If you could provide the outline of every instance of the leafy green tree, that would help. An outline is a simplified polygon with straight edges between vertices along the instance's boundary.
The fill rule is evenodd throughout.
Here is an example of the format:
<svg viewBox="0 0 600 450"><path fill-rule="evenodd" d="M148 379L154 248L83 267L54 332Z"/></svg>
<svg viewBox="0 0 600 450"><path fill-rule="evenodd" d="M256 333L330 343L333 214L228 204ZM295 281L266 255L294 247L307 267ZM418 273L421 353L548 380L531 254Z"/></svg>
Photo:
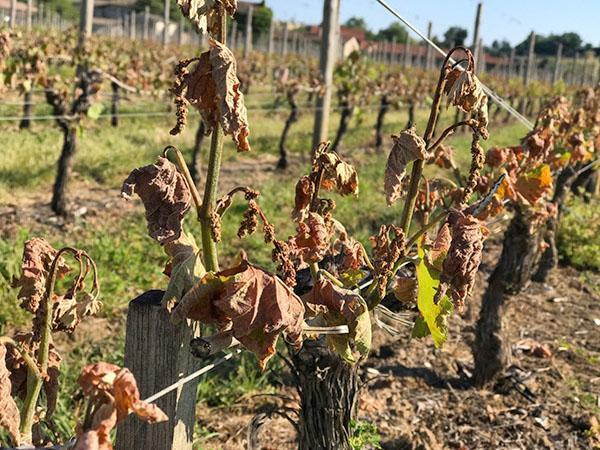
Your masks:
<svg viewBox="0 0 600 450"><path fill-rule="evenodd" d="M73 1L69 0L39 0L38 4L44 4L44 9L47 11L54 11L64 18L70 20L76 20L79 16L79 9L77 5L75 5Z"/></svg>
<svg viewBox="0 0 600 450"><path fill-rule="evenodd" d="M394 22L386 28L379 30L375 37L375 40L382 41L391 41L395 40L400 43L405 42L408 36L408 32L405 27L398 22Z"/></svg>
<svg viewBox="0 0 600 450"><path fill-rule="evenodd" d="M350 17L342 26L349 28L354 28L362 30L365 32L365 37L370 40L374 39L374 35L363 18L359 17Z"/></svg>
<svg viewBox="0 0 600 450"><path fill-rule="evenodd" d="M506 40L499 41L495 39L492 43L491 47L486 47L486 52L494 56L499 56L510 55L511 51L511 47L510 43Z"/></svg>
<svg viewBox="0 0 600 450"><path fill-rule="evenodd" d="M150 6L150 13L152 14L163 15L164 9L164 0L137 0L135 7L136 10L140 11L144 10L146 6ZM178 13L179 9L175 0L171 0L170 3L170 17L173 18L175 17L178 18Z"/></svg>
<svg viewBox="0 0 600 450"><path fill-rule="evenodd" d="M451 47L465 44L465 41L468 35L468 31L464 28L457 26L451 26L444 34L444 39L443 44L447 47Z"/></svg>

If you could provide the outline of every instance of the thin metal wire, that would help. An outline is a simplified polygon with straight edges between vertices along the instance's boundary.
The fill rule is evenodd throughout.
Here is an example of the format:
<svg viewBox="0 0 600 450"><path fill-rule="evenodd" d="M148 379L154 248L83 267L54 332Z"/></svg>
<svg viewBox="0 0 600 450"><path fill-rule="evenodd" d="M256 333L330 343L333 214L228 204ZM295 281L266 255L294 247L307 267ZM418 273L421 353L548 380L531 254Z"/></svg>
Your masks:
<svg viewBox="0 0 600 450"><path fill-rule="evenodd" d="M414 32L429 45L435 49L439 53L446 58L447 53L407 20L396 10L383 0L375 0L389 12L401 21L410 29ZM484 91L488 97L492 99L498 103L525 126L532 131L534 127L533 123L517 111L498 95L485 85L481 83ZM453 64L455 60L451 58L450 60Z"/></svg>

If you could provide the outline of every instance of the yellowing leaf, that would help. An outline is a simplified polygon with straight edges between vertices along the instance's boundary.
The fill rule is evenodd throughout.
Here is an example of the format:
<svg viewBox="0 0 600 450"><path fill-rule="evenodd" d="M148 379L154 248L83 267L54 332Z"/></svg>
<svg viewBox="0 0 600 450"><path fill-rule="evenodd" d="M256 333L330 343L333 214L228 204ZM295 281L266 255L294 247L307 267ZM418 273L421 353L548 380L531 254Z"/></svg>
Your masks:
<svg viewBox="0 0 600 450"><path fill-rule="evenodd" d="M445 295L437 304L433 301L440 282L438 273L434 269L430 269L426 263L424 250L419 246L418 253L420 260L416 267L416 272L418 287L417 302L418 308L422 316L423 321L417 321L413 330L413 337L424 337L424 322L427 326L436 347L441 347L447 338L447 328L446 319L453 311L453 305Z"/></svg>
<svg viewBox="0 0 600 450"><path fill-rule="evenodd" d="M336 191L341 195L358 194L359 190L357 173L354 167L345 161L334 151L321 153L318 157L315 164L323 170L323 176L321 184L322 188L329 191Z"/></svg>
<svg viewBox="0 0 600 450"><path fill-rule="evenodd" d="M520 176L515 185L516 191L526 200L531 204L535 204L540 198L551 191L553 182L551 170L547 164L543 164L537 168Z"/></svg>

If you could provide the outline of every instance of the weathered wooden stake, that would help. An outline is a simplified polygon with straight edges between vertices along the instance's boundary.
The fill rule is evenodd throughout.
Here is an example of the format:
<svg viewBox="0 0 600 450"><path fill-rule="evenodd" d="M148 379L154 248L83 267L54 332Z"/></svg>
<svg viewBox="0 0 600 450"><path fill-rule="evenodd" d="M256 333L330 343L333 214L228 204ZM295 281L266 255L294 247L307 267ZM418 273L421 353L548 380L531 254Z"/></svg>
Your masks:
<svg viewBox="0 0 600 450"><path fill-rule="evenodd" d="M476 58L479 54L480 36L479 38L480 30L480 26L483 3L479 2L477 6L475 21L474 26L474 32L473 36L472 51ZM475 61L475 71L477 71L477 58Z"/></svg>
<svg viewBox="0 0 600 450"><path fill-rule="evenodd" d="M129 36L131 40L135 40L136 38L136 12L135 10L131 10L130 15Z"/></svg>
<svg viewBox="0 0 600 450"><path fill-rule="evenodd" d="M529 37L529 45L527 59L526 61L523 80L525 85L528 85L533 75L534 63L535 54L534 56L535 42L535 34L532 30Z"/></svg>
<svg viewBox="0 0 600 450"><path fill-rule="evenodd" d="M268 47L267 53L269 55L273 54L274 48L274 30L275 22L272 18L270 24L269 28Z"/></svg>
<svg viewBox="0 0 600 450"><path fill-rule="evenodd" d="M246 18L245 37L244 53L243 54L244 58L248 58L252 50L252 45L253 41L252 30L253 10L253 6L249 6Z"/></svg>
<svg viewBox="0 0 600 450"><path fill-rule="evenodd" d="M27 7L26 24L27 30L31 30L32 26L33 3L33 0L27 0Z"/></svg>
<svg viewBox="0 0 600 450"><path fill-rule="evenodd" d="M152 290L147 292L130 302L127 317L124 366L128 368L136 378L141 397L145 398L176 382L199 368L200 362L190 354L189 343L197 334L195 328L187 324L173 325L168 314L161 306L163 291ZM188 383L159 399L155 403L170 417L167 422L156 424L149 424L132 415L117 427L116 450L192 450L196 399L197 380Z"/></svg>
<svg viewBox="0 0 600 450"><path fill-rule="evenodd" d="M560 72L562 57L563 44L559 42L557 49L556 58L553 75L552 79L552 83L554 84L558 81L560 74Z"/></svg>
<svg viewBox="0 0 600 450"><path fill-rule="evenodd" d="M163 21L164 21L163 38L163 44L165 47L168 43L168 31L170 19L170 0L164 0Z"/></svg>
<svg viewBox="0 0 600 450"><path fill-rule="evenodd" d="M319 143L328 140L329 116L331 102L332 90L333 72L336 58L336 54L338 47L336 41L339 25L340 0L324 0L322 28L322 40L320 56L320 69L324 85L324 90L323 95L318 97L317 101L313 134L313 150Z"/></svg>
<svg viewBox="0 0 600 450"><path fill-rule="evenodd" d="M10 6L10 10L9 23L10 28L14 28L16 25L16 16L17 0L11 0Z"/></svg>
<svg viewBox="0 0 600 450"><path fill-rule="evenodd" d="M285 22L283 24L284 29L283 30L283 34L282 49L281 53L282 55L286 55L288 51L288 37L289 33L288 24L289 23Z"/></svg>
<svg viewBox="0 0 600 450"><path fill-rule="evenodd" d="M149 6L144 7L143 26L143 37L144 41L149 39L149 34L150 14L150 10Z"/></svg>
<svg viewBox="0 0 600 450"><path fill-rule="evenodd" d="M432 53L433 48L429 45L427 45L426 48L426 70L431 70L432 68L432 62L433 51ZM432 23L431 20L428 24L428 28L427 35L428 39L432 39Z"/></svg>
<svg viewBox="0 0 600 450"><path fill-rule="evenodd" d="M94 11L94 0L82 0L80 14L80 20L79 39L78 44L81 49L85 44L86 39L92 35L92 31Z"/></svg>
<svg viewBox="0 0 600 450"><path fill-rule="evenodd" d="M410 41L407 32L407 36L406 38L404 51L403 66L404 68L408 67L412 65L412 61L411 48Z"/></svg>

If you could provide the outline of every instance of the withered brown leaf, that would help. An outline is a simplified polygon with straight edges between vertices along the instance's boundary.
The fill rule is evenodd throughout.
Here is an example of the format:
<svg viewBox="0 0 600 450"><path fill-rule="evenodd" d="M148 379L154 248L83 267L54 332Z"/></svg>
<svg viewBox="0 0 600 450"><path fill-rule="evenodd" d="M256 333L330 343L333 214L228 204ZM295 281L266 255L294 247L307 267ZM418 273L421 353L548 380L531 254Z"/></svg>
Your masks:
<svg viewBox="0 0 600 450"><path fill-rule="evenodd" d="M416 134L416 129L412 127L396 135L391 136L394 142L387 161L384 177L384 189L388 206L391 206L399 198L403 195L403 191L402 182L406 174L406 166L411 162L417 160L424 160L429 158L424 140Z"/></svg>
<svg viewBox="0 0 600 450"><path fill-rule="evenodd" d="M297 253L301 260L312 263L322 260L329 248L331 235L323 217L318 214L310 212L305 220L298 223L296 235L289 240L290 245Z"/></svg>
<svg viewBox="0 0 600 450"><path fill-rule="evenodd" d="M330 191L336 191L341 195L358 194L359 189L358 182L358 176L354 167L349 163L343 160L336 152L330 151L325 151L318 156L315 165L323 171L323 175L320 188Z"/></svg>
<svg viewBox="0 0 600 450"><path fill-rule="evenodd" d="M302 176L296 184L295 193L295 205L292 214L292 218L298 221L302 221L307 215L311 200L314 194L315 187L309 176Z"/></svg>
<svg viewBox="0 0 600 450"><path fill-rule="evenodd" d="M0 428L5 429L9 434L16 445L21 445L19 428L20 424L20 412L12 396L11 397L12 386L10 378L10 373L7 368L5 363L6 351L6 347L2 344L0 344Z"/></svg>
<svg viewBox="0 0 600 450"><path fill-rule="evenodd" d="M142 200L146 211L146 216L149 235L160 243L164 244L178 239L181 235L183 218L191 206L191 194L183 176L177 169L177 167L166 158L160 156L155 164L134 169L125 181L121 191L124 199L131 199L134 193L138 194Z"/></svg>
<svg viewBox="0 0 600 450"><path fill-rule="evenodd" d="M447 256L444 261L440 281L449 287L453 301L460 309L471 290L481 261L484 237L482 224L477 218L457 210L451 210L448 217L448 222L452 236L451 244Z"/></svg>
<svg viewBox="0 0 600 450"><path fill-rule="evenodd" d="M274 355L276 341L282 332L285 336L287 341L297 347L301 345L302 326L304 315L304 307L299 297L277 277L251 265L243 255L240 264L215 274L209 273L189 292L185 296L173 312L173 319L180 320L187 318L217 325L220 331L228 331L248 349L257 355L260 367L264 369L266 362Z"/></svg>
<svg viewBox="0 0 600 450"><path fill-rule="evenodd" d="M392 289L395 297L399 301L404 304L411 305L417 303L417 282L415 278L409 277L399 276L394 280Z"/></svg>
<svg viewBox="0 0 600 450"><path fill-rule="evenodd" d="M209 43L210 49L198 58L196 66L190 71L184 70L180 66L178 78L172 90L176 97L176 103L181 102L181 96L185 90L185 99L199 110L208 132L220 124L225 134L232 136L237 148L241 152L250 150L250 146L248 141L249 131L247 112L244 101L244 96L240 89L240 83L236 71L236 61L232 52L222 43L210 38ZM181 128L177 127L171 132L177 134ZM186 66L195 60L181 62Z"/></svg>
<svg viewBox="0 0 600 450"><path fill-rule="evenodd" d="M35 314L37 311L46 289L46 283L52 263L58 252L47 241L42 238L33 238L25 242L22 261L21 274L20 278L13 280L12 288L20 288L18 297L21 301L21 307L26 310ZM71 270L61 257L57 267L57 278L59 279L65 276Z"/></svg>

